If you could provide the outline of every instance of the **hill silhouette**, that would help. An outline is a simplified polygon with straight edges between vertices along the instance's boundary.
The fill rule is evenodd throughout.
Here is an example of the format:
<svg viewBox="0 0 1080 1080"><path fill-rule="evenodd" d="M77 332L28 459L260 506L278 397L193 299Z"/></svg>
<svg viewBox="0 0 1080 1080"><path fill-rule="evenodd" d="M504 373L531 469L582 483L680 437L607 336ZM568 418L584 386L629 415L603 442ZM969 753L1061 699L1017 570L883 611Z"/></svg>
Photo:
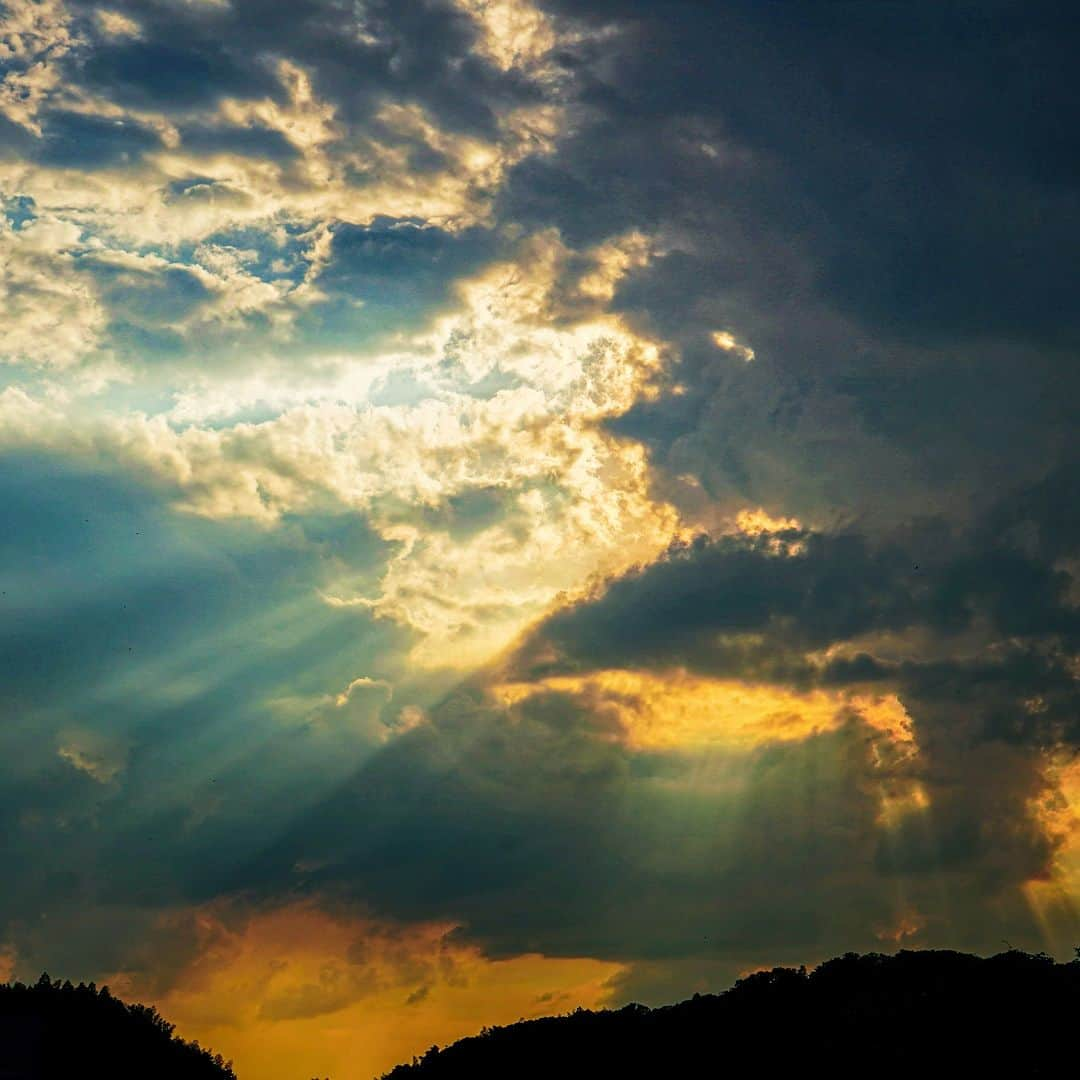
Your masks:
<svg viewBox="0 0 1080 1080"><path fill-rule="evenodd" d="M490 1029L391 1070L382 1080L533 1080L574 1080L599 1077L785 1077L806 1073L835 1077L1045 1077L1074 1074L1079 1056L1073 1039L1080 1010L1080 959L1063 965L1046 956L1012 950L987 959L950 951L902 951L894 956L846 954L812 970L779 968L742 978L727 993L701 996L657 1010L634 1004L616 1011L585 1011Z"/></svg>
<svg viewBox="0 0 1080 1080"><path fill-rule="evenodd" d="M747 976L721 995L698 995L679 1004L653 1009L634 1004L615 1010L577 1012L489 1029L391 1070L382 1080L574 1080L599 1077L707 1077L747 1072L756 1077L784 1077L808 1071L832 1077L1057 1076L1075 1072L1077 1053L1071 1038L1080 1010L1080 958L1064 965L1045 955L1010 950L987 959L951 951L901 951L894 956L845 954L812 970L780 968ZM93 985L52 982L45 974L35 985L0 985L0 1080L50 1080L81 1076L125 1080L236 1080L230 1062L176 1036L172 1025L150 1007L127 1004Z"/></svg>
<svg viewBox="0 0 1080 1080"><path fill-rule="evenodd" d="M151 1007L126 1004L110 994L107 986L99 990L93 983L74 986L69 982L52 982L45 973L35 985L0 984L0 1080L55 1080L82 1077L99 1077L103 1080L236 1080L231 1064L195 1043L186 1042L173 1034L174 1027Z"/></svg>

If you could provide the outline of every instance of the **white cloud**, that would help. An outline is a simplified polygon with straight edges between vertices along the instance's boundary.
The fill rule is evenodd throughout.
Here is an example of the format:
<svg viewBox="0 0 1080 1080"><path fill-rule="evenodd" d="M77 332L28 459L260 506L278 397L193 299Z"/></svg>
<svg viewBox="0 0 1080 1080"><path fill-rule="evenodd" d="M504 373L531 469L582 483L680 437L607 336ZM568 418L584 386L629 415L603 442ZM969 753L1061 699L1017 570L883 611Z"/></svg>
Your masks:
<svg viewBox="0 0 1080 1080"><path fill-rule="evenodd" d="M522 0L459 0L462 13L475 22L479 51L494 68L531 80L539 91L529 104L494 103L493 123L483 134L451 130L415 98L385 96L359 121L288 49L267 63L280 91L253 99L230 94L203 105L136 108L56 73L78 42L61 3L14 4L2 45L23 75L43 65L38 94L19 123L39 134L42 109L59 101L67 112L151 131L159 141L116 162L80 169L18 159L0 162L0 195L32 207L31 221L5 230L0 297L10 315L0 355L35 374L0 395L0 445L45 447L135 475L183 510L212 519L248 517L272 529L284 514L336 507L361 512L394 552L377 580L344 578L325 590L330 602L361 604L416 631L424 663L463 663L499 648L563 592L656 554L679 529L674 512L651 497L642 449L611 436L602 425L648 393L661 360L658 345L606 311L620 280L654 254L650 238L632 232L586 252L571 252L554 232L524 238L505 260L457 283L455 302L435 320L395 335L369 355L320 349L317 335L297 340L299 320L327 298L323 281L339 222L368 223L378 216L421 220L451 233L490 220L493 201L512 165L555 148L567 108L554 53L581 33ZM226 134L238 128L280 135L294 154L241 153L184 140L191 128ZM99 35L135 37L141 28L126 16L102 7L94 15ZM491 511L454 526L455 499L486 499ZM182 359L140 356L140 341L178 341ZM416 386L403 400L379 396L394 378ZM383 32L361 16L360 38ZM245 239L221 240L228 229Z"/></svg>
<svg viewBox="0 0 1080 1080"><path fill-rule="evenodd" d="M608 314L587 290L566 299L566 280L575 259L552 234L525 240L513 261L492 266L458 286L459 307L388 355L339 359L327 374L277 383L271 369L234 383L202 373L179 394L172 412L88 414L15 392L0 410L0 441L47 445L134 472L169 495L180 508L209 518L250 517L272 526L282 514L336 505L360 510L396 551L379 582L338 582L329 602L360 603L419 632L418 658L429 664L460 664L490 655L563 592L579 589L595 574L610 573L655 556L679 530L676 515L649 493L647 460L641 447L609 435L601 424L647 393L659 362L657 346ZM491 517L458 531L440 518L452 500L480 491L495 505ZM414 402L373 404L372 390L389 372L408 372L422 389ZM256 423L240 418L254 401L276 404L276 415ZM556 317L559 304L568 304L578 318ZM215 266L219 274L230 271L227 258Z"/></svg>
<svg viewBox="0 0 1080 1080"><path fill-rule="evenodd" d="M7 0L0 15L0 62L8 69L0 85L0 114L34 134L40 134L39 111L61 84L61 75L56 64L81 42L71 27L70 15L61 0Z"/></svg>
<svg viewBox="0 0 1080 1080"><path fill-rule="evenodd" d="M76 252L82 248L78 226L54 217L43 217L15 229L0 218L0 308L4 313L4 331L0 339L0 361L63 367L74 365L99 347L108 317L92 280L76 267Z"/></svg>

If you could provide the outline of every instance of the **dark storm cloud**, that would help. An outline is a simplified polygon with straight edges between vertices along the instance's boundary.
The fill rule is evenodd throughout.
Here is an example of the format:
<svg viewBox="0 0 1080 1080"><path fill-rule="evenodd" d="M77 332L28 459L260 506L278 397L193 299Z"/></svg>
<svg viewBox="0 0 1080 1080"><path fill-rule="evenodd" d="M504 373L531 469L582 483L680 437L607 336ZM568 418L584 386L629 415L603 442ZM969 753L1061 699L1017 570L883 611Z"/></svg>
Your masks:
<svg viewBox="0 0 1080 1080"><path fill-rule="evenodd" d="M660 997L684 991L690 976L722 982L768 953L799 961L860 942L873 948L916 912L918 941L987 949L999 938L1040 940L1022 886L1049 874L1059 844L1034 809L1047 792L1046 754L1080 748L1080 703L1071 659L1080 630L1072 577L1055 564L1076 524L1066 497L1075 483L1075 470L1062 468L1039 490L1021 494L963 532L929 520L883 542L849 532L824 536L802 530L689 544L542 623L510 660L434 710L430 722L384 751L236 879L239 886L273 894L286 884L409 919L452 918L496 954L530 951L614 958L634 965L619 993ZM484 679L527 680L612 666L664 672L676 667L751 683L897 693L910 715L919 753L909 757L854 713L834 731L748 750L629 751L608 700L596 691L540 691L515 706L497 706L483 692ZM912 781L926 791L930 806L882 824L880 795ZM860 640L875 642L824 664L807 653Z"/></svg>
<svg viewBox="0 0 1080 1080"><path fill-rule="evenodd" d="M1075 565L1060 560L1077 556L1076 494L1080 471L1072 464L1060 467L1035 488L1006 499L966 530L958 531L933 518L913 524L882 541L851 531L824 534L795 529L753 537L734 536L676 545L664 559L610 583L595 597L555 613L536 629L508 662L510 678L586 672L606 667L683 668L719 675L804 686L894 682L914 699L951 700L960 726L965 706L976 703L988 736L1029 735L1042 744L1077 743L1075 675L1071 667L1080 636ZM854 642L848 654L822 664L807 654ZM882 655L875 656L858 642L877 637ZM1024 712L1023 702L1040 697L1038 710Z"/></svg>
<svg viewBox="0 0 1080 1080"><path fill-rule="evenodd" d="M871 551L860 536L822 537L793 530L780 538L700 540L675 546L664 560L610 584L601 600L562 610L547 620L524 651L525 670L533 676L561 670L560 661L547 659L552 646L571 671L613 666L670 665L723 670L731 662L737 675L744 655L739 649L732 655L715 641L719 635L766 634L770 639L761 654L781 660L777 644L811 651L872 629L901 629L913 622L919 586L896 580L900 575L911 578L918 572L901 551ZM527 665L531 648L539 654L538 668Z"/></svg>
<svg viewBox="0 0 1080 1080"><path fill-rule="evenodd" d="M934 544L947 534L930 527L900 543L874 544L857 534L811 534L796 530L754 538L735 537L675 546L664 560L610 584L600 597L553 614L521 649L510 670L532 676L622 666L678 666L720 674L783 677L785 662L794 681L812 678L811 669L792 657L873 634L921 631L939 636L942 649L977 625L984 640L1015 643L1024 639L1070 650L1080 632L1080 617L1070 595L1076 584L1070 574L1013 549L948 550L961 541L951 537L943 550ZM830 682L883 678L887 668L863 654L822 669Z"/></svg>
<svg viewBox="0 0 1080 1080"><path fill-rule="evenodd" d="M1080 156L1068 132L1077 124L1078 100L1071 67L1078 26L1069 4L574 4L545 7L620 27L615 37L565 60L576 72L581 114L556 156L522 161L500 197L500 213L533 226L556 225L577 244L635 228L659 233L668 249L622 284L616 306L677 346L671 380L682 393L639 404L617 427L652 447L659 491L690 502L670 477L695 473L713 500L753 500L819 519L831 511L895 520L928 508L962 517L997 485L1028 486L1057 454L1075 426L1077 314L1072 282L1079 276L1080 202L1075 184ZM758 355L750 366L715 349L709 335L716 329L732 332Z"/></svg>
<svg viewBox="0 0 1080 1080"><path fill-rule="evenodd" d="M659 122L677 119L659 148L618 179L623 197L607 201L612 214L636 215L651 183L665 197L650 202L654 214L669 216L719 196L732 209L805 238L824 261L823 292L906 333L1074 334L1075 313L1067 298L1075 245L1063 242L1062 230L1080 229L1075 184L1080 175L1080 155L1070 134L1080 107L1071 66L1078 31L1071 6L1063 3L1009 4L737 4L545 4L579 18L616 19L626 28L620 45L584 73L585 99L601 115L596 128L582 131L578 154L567 154L565 169L587 181L593 163L611 175L609 154L632 151L635 139L660 136ZM765 164L750 177L688 157L688 136L712 129L725 153L732 142ZM597 187L588 184L566 212L577 213Z"/></svg>
<svg viewBox="0 0 1080 1080"><path fill-rule="evenodd" d="M845 878L851 859L866 863L875 847L872 798L847 758L866 754L866 739L853 728L802 746L768 749L742 761L713 762L718 775L730 769L740 782L715 792L686 783L687 764L659 758L635 760L616 744L594 737L587 708L572 696L551 694L508 713L463 696L442 707L431 729L408 736L364 768L338 795L298 827L258 868L246 868L245 879L298 865L317 868L291 874L296 887L365 904L400 919L462 919L466 934L500 955L528 951L627 958L672 957L736 945L749 951L769 940L806 947L843 932L836 918L825 915L824 894ZM873 921L891 918L888 889L868 879L851 894L851 905ZM800 818L792 804L807 797L817 801L813 819ZM813 793L804 784L808 768L816 777Z"/></svg>
<svg viewBox="0 0 1080 1080"><path fill-rule="evenodd" d="M408 735L365 766L356 777L236 879L254 897L274 896L285 888L398 918L460 920L463 934L498 956L536 950L551 955L592 955L632 964L620 993L663 1001L693 985L721 985L769 955L803 961L848 947L875 948L912 909L930 920L924 940L988 948L1005 928L1019 940L1038 940L1038 931L1016 886L1044 869L1053 847L1025 814L1025 801L1039 785L1029 758L1004 764L989 751L972 754L962 780L992 779L973 800L947 794L931 818L915 815L881 829L874 748L881 738L855 719L835 732L742 753L718 751L691 759L669 754L632 754L597 732L593 702L575 695L549 693L507 711L461 696L437 711L430 729Z"/></svg>

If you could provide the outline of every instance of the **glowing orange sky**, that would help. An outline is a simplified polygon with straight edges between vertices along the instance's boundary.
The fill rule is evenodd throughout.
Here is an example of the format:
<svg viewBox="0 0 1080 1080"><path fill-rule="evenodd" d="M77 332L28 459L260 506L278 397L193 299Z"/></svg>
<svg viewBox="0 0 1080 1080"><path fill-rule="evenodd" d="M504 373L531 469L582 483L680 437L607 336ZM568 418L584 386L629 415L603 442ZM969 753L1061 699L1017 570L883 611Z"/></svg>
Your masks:
<svg viewBox="0 0 1080 1080"><path fill-rule="evenodd" d="M168 992L150 999L186 1039L196 1039L233 1060L240 1077L291 1080L317 1075L342 1080L368 1080L436 1044L443 1045L478 1031L480 1026L513 1023L518 1019L604 1005L609 993L608 982L621 971L621 965L594 960L522 955L500 960L487 959L478 949L451 937L451 925L395 925L331 915L308 903L256 914L234 928L211 909L196 914L202 949ZM115 991L142 997L137 981L118 973L110 982Z"/></svg>

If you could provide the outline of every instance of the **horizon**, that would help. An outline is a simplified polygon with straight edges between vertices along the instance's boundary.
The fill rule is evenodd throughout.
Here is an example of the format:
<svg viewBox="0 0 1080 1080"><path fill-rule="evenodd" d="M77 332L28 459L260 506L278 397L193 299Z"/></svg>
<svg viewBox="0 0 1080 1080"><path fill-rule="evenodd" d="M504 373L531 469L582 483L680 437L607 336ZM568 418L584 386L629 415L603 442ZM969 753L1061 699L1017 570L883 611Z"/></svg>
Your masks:
<svg viewBox="0 0 1080 1080"><path fill-rule="evenodd" d="M758 1045L779 1023L798 1044L809 1061L842 1045L845 1053L832 1064L853 1072L867 1056L889 1055L880 1065L888 1075L906 1076L915 1064L945 1071L967 1068L1006 1068L1032 1075L1063 1068L1063 1053L1059 1044L1031 1039L1036 1030L1067 1025L1080 987L1080 946L1071 961L1061 964L1045 953L1030 954L1011 947L988 958L951 950L898 949L895 954L847 952L813 968L775 967L741 977L727 990L652 1009L637 1003L594 1011L582 1009L483 1029L444 1046L433 1045L384 1074L388 1079L421 1076L503 1076L508 1068L529 1076L546 1076L556 1067L591 1076L599 1070L645 1073L693 1071L717 1038L737 1029L744 1068L760 1062ZM104 987L53 980L44 972L34 985L0 983L0 1026L5 1027L4 1060L14 1076L62 1075L87 1064L120 1076L162 1075L236 1080L232 1062L210 1048L184 1040L155 1008L123 1002ZM1012 1036L992 1043L972 1043L963 1033L988 1022L1005 1026ZM897 1023L908 1030L899 1060L893 1030Z"/></svg>
<svg viewBox="0 0 1080 1080"><path fill-rule="evenodd" d="M1022 950L1070 960L1080 939L1080 459L1077 445L1080 248L1080 22L1068 3L537 0L0 0L0 822L7 887L0 902L0 982L57 973L157 1007L177 1028L263 1080L369 1080L431 1047L529 1016L688 999L758 970L896 949Z"/></svg>

